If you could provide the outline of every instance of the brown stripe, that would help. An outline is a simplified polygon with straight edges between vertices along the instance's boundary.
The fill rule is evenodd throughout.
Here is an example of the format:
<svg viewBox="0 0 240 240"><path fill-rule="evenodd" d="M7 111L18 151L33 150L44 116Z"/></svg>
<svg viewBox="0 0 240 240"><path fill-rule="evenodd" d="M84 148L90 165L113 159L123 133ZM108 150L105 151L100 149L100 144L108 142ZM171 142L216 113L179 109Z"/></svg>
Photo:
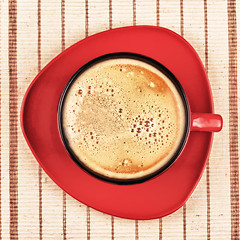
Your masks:
<svg viewBox="0 0 240 240"><path fill-rule="evenodd" d="M183 0L180 0L180 19L181 17L180 22L180 30L181 36L184 36L184 25L183 10Z"/></svg>
<svg viewBox="0 0 240 240"><path fill-rule="evenodd" d="M135 240L138 240L139 238L138 224L138 220L135 220Z"/></svg>
<svg viewBox="0 0 240 240"><path fill-rule="evenodd" d="M41 0L38 0L38 71L42 70L41 69Z"/></svg>
<svg viewBox="0 0 240 240"><path fill-rule="evenodd" d="M38 174L39 186L39 239L42 240L42 170L39 164ZM41 69L41 0L38 0L38 71L42 70Z"/></svg>
<svg viewBox="0 0 240 240"><path fill-rule="evenodd" d="M109 29L112 29L112 0L109 0Z"/></svg>
<svg viewBox="0 0 240 240"><path fill-rule="evenodd" d="M186 203L183 207L183 239L186 240Z"/></svg>
<svg viewBox="0 0 240 240"><path fill-rule="evenodd" d="M111 239L114 240L114 218L115 217L111 216Z"/></svg>
<svg viewBox="0 0 240 240"><path fill-rule="evenodd" d="M61 39L62 51L65 50L65 0L61 0Z"/></svg>
<svg viewBox="0 0 240 240"><path fill-rule="evenodd" d="M9 126L10 130L9 137L9 175L10 183L9 187L10 199L10 239L18 239L18 136L17 132L18 120L18 106L17 71L17 0L9 0L9 29L8 33L9 41L9 48L8 52L9 62Z"/></svg>
<svg viewBox="0 0 240 240"><path fill-rule="evenodd" d="M61 43L62 51L66 50L65 49L65 0L61 0ZM63 190L63 239L65 240L67 239L66 222L66 194Z"/></svg>
<svg viewBox="0 0 240 240"><path fill-rule="evenodd" d="M133 0L133 24L135 27L136 23L136 0Z"/></svg>
<svg viewBox="0 0 240 240"><path fill-rule="evenodd" d="M207 189L207 239L210 239L211 237L210 218L210 176L209 178L210 174L210 170L209 163L208 161L206 168L206 175L207 187L206 191Z"/></svg>
<svg viewBox="0 0 240 240"><path fill-rule="evenodd" d="M39 239L42 240L42 170L40 164L39 167L38 175L39 181Z"/></svg>
<svg viewBox="0 0 240 240"><path fill-rule="evenodd" d="M159 221L159 240L162 240L162 218L160 218Z"/></svg>
<svg viewBox="0 0 240 240"><path fill-rule="evenodd" d="M90 209L87 205L87 240L90 240Z"/></svg>
<svg viewBox="0 0 240 240"><path fill-rule="evenodd" d="M237 36L236 13L236 2L233 0L228 0L228 4L227 8L228 12L228 31L229 53L229 137L230 159L230 184L231 206L231 239L239 239L239 169L238 136L238 107L237 84Z"/></svg>
<svg viewBox="0 0 240 240"><path fill-rule="evenodd" d="M209 163L208 161L206 168L206 180L207 202L207 239L210 239L211 237L210 220L210 168ZM207 0L204 0L204 22L205 40L205 68L207 75L208 73L208 23L207 6Z"/></svg>
<svg viewBox="0 0 240 240"><path fill-rule="evenodd" d="M66 223L66 194L63 190L63 239L66 240L67 238Z"/></svg>
<svg viewBox="0 0 240 240"><path fill-rule="evenodd" d="M205 69L208 74L208 22L207 7L207 0L204 0L204 23L205 39Z"/></svg>
<svg viewBox="0 0 240 240"><path fill-rule="evenodd" d="M156 0L156 25L159 26L160 24L160 0Z"/></svg>
<svg viewBox="0 0 240 240"><path fill-rule="evenodd" d="M88 0L85 0L85 37L88 37L88 24L89 26L88 21Z"/></svg>

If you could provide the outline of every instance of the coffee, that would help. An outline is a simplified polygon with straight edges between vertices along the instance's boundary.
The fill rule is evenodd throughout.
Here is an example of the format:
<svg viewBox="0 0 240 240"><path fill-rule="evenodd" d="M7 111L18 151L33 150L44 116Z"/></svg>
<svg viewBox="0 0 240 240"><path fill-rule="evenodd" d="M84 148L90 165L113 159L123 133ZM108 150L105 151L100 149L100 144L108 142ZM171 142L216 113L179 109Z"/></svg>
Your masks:
<svg viewBox="0 0 240 240"><path fill-rule="evenodd" d="M76 77L69 87L65 95L62 108L62 124L63 134L69 149L78 160L86 167L99 175L107 178L127 180L143 178L152 174L158 170L166 166L179 149L185 133L186 120L185 106L178 90L174 83L161 71L149 63L136 59L126 57L124 58L118 58L106 59L89 66Z"/></svg>

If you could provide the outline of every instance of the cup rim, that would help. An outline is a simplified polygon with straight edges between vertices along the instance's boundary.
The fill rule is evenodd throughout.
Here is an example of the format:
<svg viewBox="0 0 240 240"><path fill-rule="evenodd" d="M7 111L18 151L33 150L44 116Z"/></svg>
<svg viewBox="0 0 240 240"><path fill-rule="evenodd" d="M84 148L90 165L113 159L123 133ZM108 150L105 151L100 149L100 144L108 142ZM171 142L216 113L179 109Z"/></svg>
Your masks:
<svg viewBox="0 0 240 240"><path fill-rule="evenodd" d="M144 55L128 52L115 52L113 53L105 54L91 60L79 68L72 76L69 80L64 89L61 95L58 106L57 118L58 124L58 130L60 134L62 142L65 148L73 161L89 174L98 179L110 183L121 185L126 185L137 184L142 183L155 177L161 174L171 167L178 158L185 146L190 132L190 117L191 113L188 100L183 88L178 80L172 72L163 65L157 61L151 58ZM173 83L178 91L182 99L184 107L186 119L185 123L184 132L182 139L177 149L171 159L163 166L152 173L149 174L142 177L130 179L120 179L108 177L98 173L84 164L75 154L73 150L69 147L68 140L65 136L62 123L62 114L64 103L65 98L71 86L78 77L87 69L93 65L99 62L110 59L114 59L115 58L129 58L139 60L149 64L156 68L169 78Z"/></svg>

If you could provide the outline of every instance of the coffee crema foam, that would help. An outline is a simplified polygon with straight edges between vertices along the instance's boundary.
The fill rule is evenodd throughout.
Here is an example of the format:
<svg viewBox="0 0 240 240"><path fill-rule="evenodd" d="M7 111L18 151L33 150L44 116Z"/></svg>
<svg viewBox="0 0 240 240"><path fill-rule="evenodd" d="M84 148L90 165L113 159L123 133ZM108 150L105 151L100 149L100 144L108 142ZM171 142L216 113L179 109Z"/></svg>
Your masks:
<svg viewBox="0 0 240 240"><path fill-rule="evenodd" d="M151 65L139 60L127 58L118 58L116 59L104 60L88 68L77 77L70 87L65 97L62 112L62 120L63 132L70 148L79 160L95 172L104 176L115 179L133 179L140 178L153 173L167 164L176 152L183 138L185 126L185 112L182 99L174 84L160 71Z"/></svg>

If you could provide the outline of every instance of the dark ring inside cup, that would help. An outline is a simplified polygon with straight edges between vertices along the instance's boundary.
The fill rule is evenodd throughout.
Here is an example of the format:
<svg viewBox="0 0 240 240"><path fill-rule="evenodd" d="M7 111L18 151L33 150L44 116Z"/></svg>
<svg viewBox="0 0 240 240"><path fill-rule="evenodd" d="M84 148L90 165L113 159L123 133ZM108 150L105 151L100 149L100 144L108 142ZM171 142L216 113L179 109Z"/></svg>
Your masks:
<svg viewBox="0 0 240 240"><path fill-rule="evenodd" d="M113 53L101 56L97 58L92 60L80 68L71 78L64 89L59 102L58 109L58 125L60 134L64 145L73 160L82 168L87 172L96 177L102 180L117 184L132 184L141 183L154 177L168 169L175 161L178 157L183 149L187 140L190 129L190 111L188 102L184 91L181 85L174 75L165 67L158 62L148 57L139 54L129 53L119 52L121 53ZM151 65L159 70L171 80L175 86L179 93L182 99L184 105L186 122L185 120L185 127L184 134L178 148L173 156L167 163L167 164L162 167L156 171L148 175L135 179L117 179L104 176L96 172L85 165L74 153L70 147L67 139L64 134L62 122L62 111L64 103L65 97L67 93L71 86L81 73L85 71L88 68L95 64L104 60L113 59L117 58L128 58L142 61Z"/></svg>

